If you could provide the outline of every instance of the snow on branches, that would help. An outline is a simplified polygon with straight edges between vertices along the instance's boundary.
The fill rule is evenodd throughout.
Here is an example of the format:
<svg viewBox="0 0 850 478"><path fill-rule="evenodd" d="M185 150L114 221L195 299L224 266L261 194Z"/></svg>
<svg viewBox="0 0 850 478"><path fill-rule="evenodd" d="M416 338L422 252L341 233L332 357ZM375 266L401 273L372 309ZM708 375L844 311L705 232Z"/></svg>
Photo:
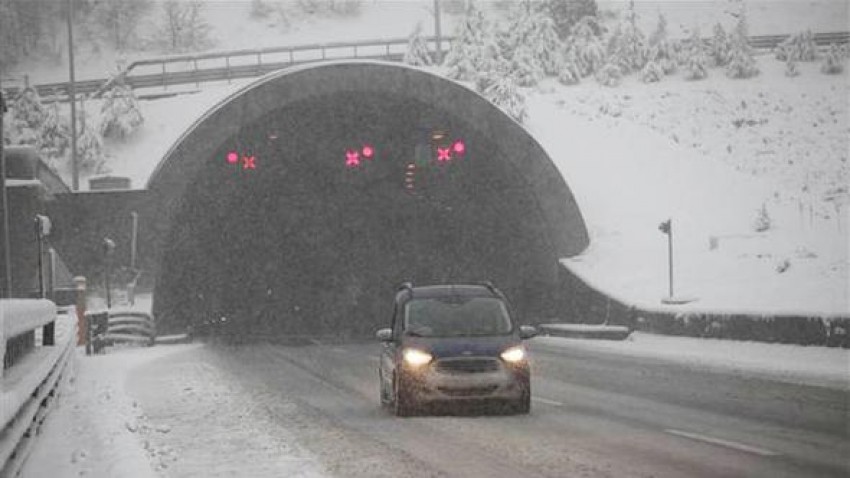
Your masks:
<svg viewBox="0 0 850 478"><path fill-rule="evenodd" d="M433 63L430 56L425 39L422 34L422 24L418 22L412 34L410 35L405 53L403 59L404 63L415 66L429 66Z"/></svg>
<svg viewBox="0 0 850 478"><path fill-rule="evenodd" d="M492 30L483 13L476 5L474 1L469 1L464 18L459 24L451 49L446 57L444 65L447 69L447 77L463 81L473 81L479 74L488 70L499 55L498 47L491 33Z"/></svg>
<svg viewBox="0 0 850 478"><path fill-rule="evenodd" d="M99 132L104 138L124 139L130 135L143 124L144 120L137 100L131 88L121 81L120 76L112 84L113 86L104 94L101 109L101 116L99 126Z"/></svg>

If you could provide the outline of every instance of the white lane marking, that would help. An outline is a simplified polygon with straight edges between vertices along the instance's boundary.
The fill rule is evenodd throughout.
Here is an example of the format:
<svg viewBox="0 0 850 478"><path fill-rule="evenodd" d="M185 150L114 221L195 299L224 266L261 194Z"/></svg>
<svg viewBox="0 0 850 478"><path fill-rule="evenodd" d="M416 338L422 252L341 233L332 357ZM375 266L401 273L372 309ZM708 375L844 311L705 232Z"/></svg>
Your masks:
<svg viewBox="0 0 850 478"><path fill-rule="evenodd" d="M347 351L341 348L337 347L334 347L330 349L332 351L339 354L347 354Z"/></svg>
<svg viewBox="0 0 850 478"><path fill-rule="evenodd" d="M770 450L756 447L732 441L721 439L699 434L673 429L665 429L665 432L694 440L738 450L763 456L779 456L780 453Z"/></svg>
<svg viewBox="0 0 850 478"><path fill-rule="evenodd" d="M563 406L565 405L561 402L550 400L543 398L534 396L533 395L532 400L533 401L553 406Z"/></svg>

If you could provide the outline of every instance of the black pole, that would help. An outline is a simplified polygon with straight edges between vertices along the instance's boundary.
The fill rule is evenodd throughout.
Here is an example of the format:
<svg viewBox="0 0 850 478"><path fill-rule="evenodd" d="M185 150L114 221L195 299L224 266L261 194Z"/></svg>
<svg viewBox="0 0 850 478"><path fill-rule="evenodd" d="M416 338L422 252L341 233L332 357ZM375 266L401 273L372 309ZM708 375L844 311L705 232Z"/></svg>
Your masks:
<svg viewBox="0 0 850 478"><path fill-rule="evenodd" d="M0 257L0 269L2 269L0 279L0 297L11 298L11 271L9 223L8 204L8 198L6 186L6 164L4 151L3 128L3 118L6 111L6 105L2 89L2 85L0 85L0 215L3 215L0 219L0 249L2 249Z"/></svg>
<svg viewBox="0 0 850 478"><path fill-rule="evenodd" d="M68 92L70 101L71 111L71 154L72 176L72 191L79 191L79 171L77 151L76 105L74 53L73 30L73 0L67 0L67 22L69 49L69 88Z"/></svg>
<svg viewBox="0 0 850 478"><path fill-rule="evenodd" d="M36 240L37 242L37 253L38 273L39 295L40 298L46 298L45 290L43 256L43 238L42 221L40 217L36 216L34 220Z"/></svg>
<svg viewBox="0 0 850 478"><path fill-rule="evenodd" d="M440 9L439 0L434 0L435 29L436 43L436 58L437 64L442 64L442 52L441 45L442 47L441 32L441 26Z"/></svg>
<svg viewBox="0 0 850 478"><path fill-rule="evenodd" d="M669 219L668 247L668 253L669 275L669 297L672 298L674 297L673 277L673 234L672 219Z"/></svg>

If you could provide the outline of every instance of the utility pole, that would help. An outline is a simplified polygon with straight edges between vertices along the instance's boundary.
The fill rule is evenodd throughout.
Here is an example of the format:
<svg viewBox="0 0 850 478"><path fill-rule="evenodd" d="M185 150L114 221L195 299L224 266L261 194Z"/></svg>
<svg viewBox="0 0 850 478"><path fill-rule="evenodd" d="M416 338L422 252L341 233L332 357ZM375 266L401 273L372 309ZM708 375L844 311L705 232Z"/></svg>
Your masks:
<svg viewBox="0 0 850 478"><path fill-rule="evenodd" d="M72 174L72 191L79 191L79 172L77 152L76 112L75 78L74 63L73 18L73 0L67 0L67 19L69 58L69 92L71 111L71 152Z"/></svg>
<svg viewBox="0 0 850 478"><path fill-rule="evenodd" d="M442 51L441 44L442 46L441 35L441 26L440 7L439 0L434 0L435 33L436 39L436 58L437 64L442 64Z"/></svg>
<svg viewBox="0 0 850 478"><path fill-rule="evenodd" d="M0 255L0 266L2 269L0 279L0 298L11 298L11 275L9 221L8 200L6 185L6 164L4 152L3 127L3 120L6 109L5 99L3 94L2 85L0 85L0 214L2 214L2 218L0 218L0 248L2 248L2 255Z"/></svg>

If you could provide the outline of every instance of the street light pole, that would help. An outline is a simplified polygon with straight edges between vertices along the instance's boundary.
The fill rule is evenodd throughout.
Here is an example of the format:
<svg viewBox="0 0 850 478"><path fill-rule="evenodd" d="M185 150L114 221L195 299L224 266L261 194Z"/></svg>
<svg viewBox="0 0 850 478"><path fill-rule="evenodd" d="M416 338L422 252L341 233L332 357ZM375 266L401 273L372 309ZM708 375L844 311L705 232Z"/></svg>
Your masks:
<svg viewBox="0 0 850 478"><path fill-rule="evenodd" d="M69 59L69 93L71 112L71 152L72 174L72 191L79 191L79 172L77 152L76 103L75 84L73 26L73 0L67 0L67 21L68 37Z"/></svg>
<svg viewBox="0 0 850 478"><path fill-rule="evenodd" d="M2 89L2 85L0 85L0 216L0 246L2 254L0 257L0 268L2 268L0 280L0 297L11 298L11 279L9 217L8 204L8 198L6 186L6 164L4 152L3 127L3 118L6 111L6 105Z"/></svg>
<svg viewBox="0 0 850 478"><path fill-rule="evenodd" d="M437 64L442 64L442 51L441 47L442 43L441 38L441 26L440 9L439 0L434 0L435 33L436 39L436 58Z"/></svg>

